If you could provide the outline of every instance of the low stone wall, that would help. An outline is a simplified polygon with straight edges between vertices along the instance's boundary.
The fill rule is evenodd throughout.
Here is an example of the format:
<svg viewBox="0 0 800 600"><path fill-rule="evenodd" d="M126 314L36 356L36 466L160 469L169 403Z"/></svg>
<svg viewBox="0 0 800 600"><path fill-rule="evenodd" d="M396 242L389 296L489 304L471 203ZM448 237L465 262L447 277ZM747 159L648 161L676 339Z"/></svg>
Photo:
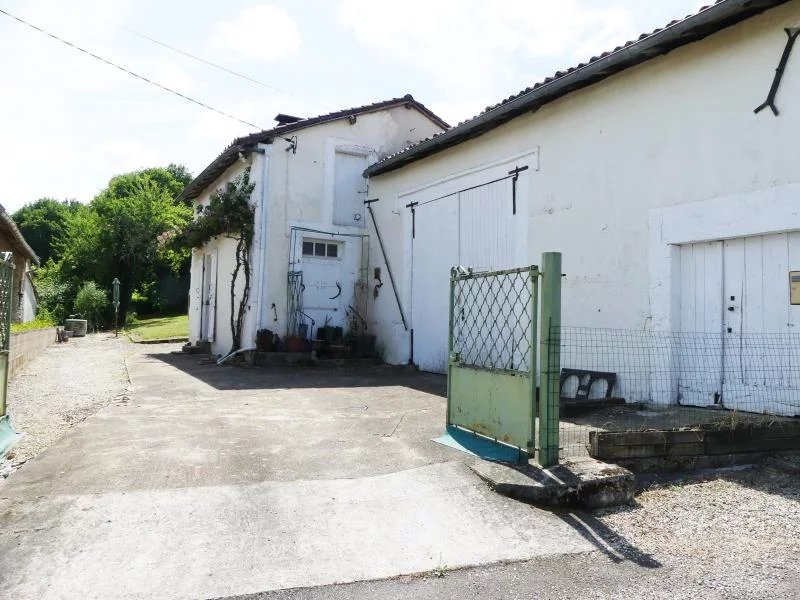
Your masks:
<svg viewBox="0 0 800 600"><path fill-rule="evenodd" d="M11 334L10 352L9 379L13 379L23 368L26 364L41 354L47 348L55 342L56 334L56 327Z"/></svg>

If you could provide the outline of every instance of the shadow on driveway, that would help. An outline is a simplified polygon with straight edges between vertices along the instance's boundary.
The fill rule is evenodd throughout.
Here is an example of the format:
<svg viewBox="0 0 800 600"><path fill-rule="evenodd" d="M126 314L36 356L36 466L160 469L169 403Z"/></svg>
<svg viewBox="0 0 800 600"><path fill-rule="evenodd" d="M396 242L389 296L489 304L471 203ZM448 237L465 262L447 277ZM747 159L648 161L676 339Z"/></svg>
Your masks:
<svg viewBox="0 0 800 600"><path fill-rule="evenodd" d="M323 366L255 367L240 365L219 365L197 356L168 352L152 352L144 356L160 360L218 390L256 390L319 388L343 388L401 386L446 398L446 379L443 375L421 372L409 367L384 365L335 368Z"/></svg>

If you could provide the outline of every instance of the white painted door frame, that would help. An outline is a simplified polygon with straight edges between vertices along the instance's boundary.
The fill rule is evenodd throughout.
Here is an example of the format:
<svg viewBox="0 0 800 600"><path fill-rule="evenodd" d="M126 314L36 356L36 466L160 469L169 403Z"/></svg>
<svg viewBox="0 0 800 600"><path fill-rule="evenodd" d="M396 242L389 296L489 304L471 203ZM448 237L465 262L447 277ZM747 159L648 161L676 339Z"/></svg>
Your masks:
<svg viewBox="0 0 800 600"><path fill-rule="evenodd" d="M215 339L216 317L216 297L217 275L217 251L216 249L203 255L201 299L201 318L200 337L201 341L213 342Z"/></svg>

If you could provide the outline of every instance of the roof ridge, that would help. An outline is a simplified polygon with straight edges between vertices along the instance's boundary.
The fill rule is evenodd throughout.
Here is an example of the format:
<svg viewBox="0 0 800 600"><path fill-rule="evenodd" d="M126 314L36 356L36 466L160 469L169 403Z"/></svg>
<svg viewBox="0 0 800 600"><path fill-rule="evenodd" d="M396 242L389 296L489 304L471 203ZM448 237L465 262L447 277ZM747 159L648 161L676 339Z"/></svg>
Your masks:
<svg viewBox="0 0 800 600"><path fill-rule="evenodd" d="M402 96L397 97L301 119L295 122L281 125L258 132L235 138L184 190L178 197L179 201L196 198L204 189L235 161L236 157L227 162L229 155L237 154L249 146L265 142L273 137L336 120L405 104L418 110L443 129L449 129L450 125L408 93ZM223 168L222 163L227 163Z"/></svg>
<svg viewBox="0 0 800 600"><path fill-rule="evenodd" d="M461 122L446 131L430 136L387 156L367 169L365 173L371 175L388 171L412 161L422 146L427 149L438 144L447 147L446 141L436 139L446 135L449 139L460 140L459 135L471 127L481 128L475 135L462 137L473 137L518 115L503 115L502 121L492 126L481 123L495 113L507 109L510 113L509 104L522 102L525 97L531 97L545 88L564 81L568 76L578 76L579 72L602 63L613 61L616 55L655 38L668 37L671 29L681 26L691 29L692 24L709 10L719 14L717 28L712 31L706 31L698 24L699 31L665 40L663 46L657 54L643 55L640 60L600 75L587 82L579 82L548 99L543 100L537 107L573 91L592 84L626 68L633 66L677 47L703 38L720 29L790 0L717 0L680 19L675 19L660 28L641 34L637 37L576 65L556 72L493 105L486 106L480 113ZM431 149L425 156L439 150Z"/></svg>

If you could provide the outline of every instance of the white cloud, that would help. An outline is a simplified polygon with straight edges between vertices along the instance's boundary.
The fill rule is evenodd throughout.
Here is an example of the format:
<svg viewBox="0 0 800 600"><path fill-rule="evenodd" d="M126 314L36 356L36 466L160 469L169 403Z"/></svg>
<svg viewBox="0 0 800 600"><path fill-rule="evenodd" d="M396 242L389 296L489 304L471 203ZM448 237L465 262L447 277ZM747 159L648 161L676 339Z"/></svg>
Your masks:
<svg viewBox="0 0 800 600"><path fill-rule="evenodd" d="M621 8L589 8L582 0L562 0L558 2L538 0L407 0L401 5L364 0L341 0L339 17L364 46L380 49L406 66L436 77L443 86L459 86L459 93L469 89L480 96L488 87L497 89L497 84L519 79L518 69L526 60L549 59L565 56L576 62L611 48L636 35L635 21L631 12ZM536 74L529 73L527 79L530 84Z"/></svg>
<svg viewBox="0 0 800 600"><path fill-rule="evenodd" d="M300 48L301 40L296 23L284 9L266 4L259 4L242 10L231 19L216 24L216 45L232 51L247 59L266 60L274 60L288 55Z"/></svg>

